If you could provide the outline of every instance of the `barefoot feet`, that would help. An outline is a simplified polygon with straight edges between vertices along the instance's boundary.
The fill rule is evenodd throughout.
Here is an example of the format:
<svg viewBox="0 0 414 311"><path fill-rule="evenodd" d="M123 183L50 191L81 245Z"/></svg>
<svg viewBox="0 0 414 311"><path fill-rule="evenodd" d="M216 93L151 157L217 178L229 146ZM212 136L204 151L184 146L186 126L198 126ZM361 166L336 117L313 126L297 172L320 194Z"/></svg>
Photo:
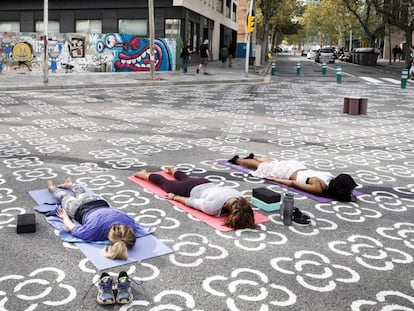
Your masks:
<svg viewBox="0 0 414 311"><path fill-rule="evenodd" d="M174 174L176 171L176 169L172 167L166 167L165 172L171 175L175 175Z"/></svg>
<svg viewBox="0 0 414 311"><path fill-rule="evenodd" d="M141 179L148 180L149 178L150 172L149 174L146 170L142 170L134 174L134 176Z"/></svg>
<svg viewBox="0 0 414 311"><path fill-rule="evenodd" d="M51 180L50 179L47 183L47 186L50 191L55 188L55 185L53 181Z"/></svg>
<svg viewBox="0 0 414 311"><path fill-rule="evenodd" d="M58 188L70 189L72 185L72 181L71 177L68 177L64 180L66 181L62 184L58 185Z"/></svg>

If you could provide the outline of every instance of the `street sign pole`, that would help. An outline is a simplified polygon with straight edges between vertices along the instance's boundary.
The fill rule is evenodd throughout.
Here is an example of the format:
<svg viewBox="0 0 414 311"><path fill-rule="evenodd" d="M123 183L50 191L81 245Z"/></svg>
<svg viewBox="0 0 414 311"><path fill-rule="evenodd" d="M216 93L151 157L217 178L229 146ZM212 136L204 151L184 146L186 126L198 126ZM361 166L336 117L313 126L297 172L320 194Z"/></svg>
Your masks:
<svg viewBox="0 0 414 311"><path fill-rule="evenodd" d="M44 0L44 53L43 72L43 83L48 83L48 35L48 0Z"/></svg>
<svg viewBox="0 0 414 311"><path fill-rule="evenodd" d="M155 28L154 21L154 4L153 0L148 0L149 16L149 22L150 42L150 76L151 80L154 80L155 70L155 64L154 45L154 39L155 35L154 26Z"/></svg>
<svg viewBox="0 0 414 311"><path fill-rule="evenodd" d="M246 46L246 50L245 69L245 75L247 78L248 74L249 65L250 53L250 43L251 33L248 32L246 27L247 38ZM251 0L250 3L249 13L248 16L252 16L254 0Z"/></svg>

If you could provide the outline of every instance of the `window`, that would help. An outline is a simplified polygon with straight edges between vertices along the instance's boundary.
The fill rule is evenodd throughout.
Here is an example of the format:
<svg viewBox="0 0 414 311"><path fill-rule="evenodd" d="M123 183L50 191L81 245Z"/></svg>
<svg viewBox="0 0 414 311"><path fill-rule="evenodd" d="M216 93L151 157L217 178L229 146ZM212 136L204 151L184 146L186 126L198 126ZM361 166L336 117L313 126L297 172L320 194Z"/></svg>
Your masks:
<svg viewBox="0 0 414 311"><path fill-rule="evenodd" d="M217 0L216 3L216 8L218 12L223 13L223 0Z"/></svg>
<svg viewBox="0 0 414 311"><path fill-rule="evenodd" d="M118 32L120 33L133 34L140 36L147 36L148 32L147 27L147 20L129 19L120 19L118 22Z"/></svg>
<svg viewBox="0 0 414 311"><path fill-rule="evenodd" d="M237 6L234 2L233 5L232 12L232 16L231 20L234 22L238 21L237 20Z"/></svg>
<svg viewBox="0 0 414 311"><path fill-rule="evenodd" d="M48 20L48 33L59 33L60 31L60 25L59 21ZM38 32L44 32L44 25L43 20L39 20L35 22L35 31Z"/></svg>
<svg viewBox="0 0 414 311"><path fill-rule="evenodd" d="M230 18L230 12L231 4L231 0L226 0L225 13L225 17Z"/></svg>
<svg viewBox="0 0 414 311"><path fill-rule="evenodd" d="M75 32L82 33L101 33L102 31L102 21L100 20L76 20L76 27Z"/></svg>
<svg viewBox="0 0 414 311"><path fill-rule="evenodd" d="M0 22L0 32L20 32L20 25L19 21L4 21Z"/></svg>
<svg viewBox="0 0 414 311"><path fill-rule="evenodd" d="M180 19L166 19L165 22L165 38L176 38L180 37L181 21Z"/></svg>

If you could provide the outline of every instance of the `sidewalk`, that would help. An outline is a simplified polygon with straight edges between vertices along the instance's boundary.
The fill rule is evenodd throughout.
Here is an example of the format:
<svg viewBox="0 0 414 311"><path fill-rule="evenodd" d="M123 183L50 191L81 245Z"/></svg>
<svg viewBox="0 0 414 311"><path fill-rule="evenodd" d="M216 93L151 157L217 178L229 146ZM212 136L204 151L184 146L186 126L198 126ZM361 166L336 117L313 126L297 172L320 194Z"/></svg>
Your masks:
<svg viewBox="0 0 414 311"><path fill-rule="evenodd" d="M156 72L152 81L149 72L116 72L111 73L91 72L54 73L48 72L48 83L43 83L43 72L31 72L27 71L17 72L3 72L0 76L0 90L6 91L38 89L57 89L80 88L122 86L140 86L144 85L148 86L155 85L180 85L200 83L206 84L223 83L252 82L262 82L266 77L260 72L253 72L253 68L249 68L249 72L247 77L245 73L245 58L237 58L233 60L233 67L224 66L220 61L213 61L209 63L208 68L209 75L205 75L201 72L196 74L196 66L190 66L186 75L180 71L164 71Z"/></svg>

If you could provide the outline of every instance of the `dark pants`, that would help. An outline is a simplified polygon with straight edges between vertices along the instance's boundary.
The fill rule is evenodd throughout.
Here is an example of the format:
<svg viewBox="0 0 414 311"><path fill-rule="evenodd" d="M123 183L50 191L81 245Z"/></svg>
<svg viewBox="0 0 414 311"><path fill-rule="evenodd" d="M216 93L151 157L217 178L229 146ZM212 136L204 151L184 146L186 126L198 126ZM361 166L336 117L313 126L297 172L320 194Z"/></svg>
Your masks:
<svg viewBox="0 0 414 311"><path fill-rule="evenodd" d="M187 174L181 171L177 171L173 174L176 180L169 180L162 176L158 174L154 173L150 174L149 181L154 184L157 185L166 192L170 192L180 196L189 197L191 191L194 187L205 183L209 183L210 181L204 178L196 178L188 176Z"/></svg>

